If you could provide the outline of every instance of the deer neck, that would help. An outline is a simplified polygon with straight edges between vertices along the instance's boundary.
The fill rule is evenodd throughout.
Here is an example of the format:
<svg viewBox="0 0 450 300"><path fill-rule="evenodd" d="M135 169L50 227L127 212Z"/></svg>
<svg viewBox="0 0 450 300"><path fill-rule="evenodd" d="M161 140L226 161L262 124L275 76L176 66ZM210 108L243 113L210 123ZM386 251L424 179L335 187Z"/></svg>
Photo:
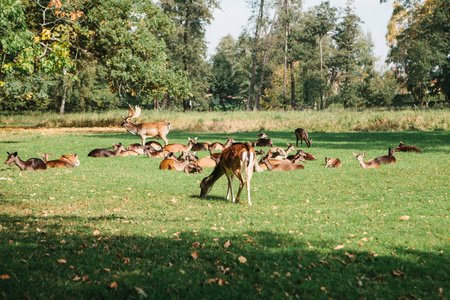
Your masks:
<svg viewBox="0 0 450 300"><path fill-rule="evenodd" d="M18 157L16 157L14 161L15 164L22 170L24 170L26 167L26 162L22 160Z"/></svg>
<svg viewBox="0 0 450 300"><path fill-rule="evenodd" d="M122 147L118 147L113 153L114 157L118 156L122 151L123 150Z"/></svg>
<svg viewBox="0 0 450 300"><path fill-rule="evenodd" d="M136 134L137 132L137 125L132 122L128 120L127 123L123 124L123 125L129 133Z"/></svg>
<svg viewBox="0 0 450 300"><path fill-rule="evenodd" d="M272 170L274 166L269 160L269 158L267 158L264 162L266 165L268 170Z"/></svg>
<svg viewBox="0 0 450 300"><path fill-rule="evenodd" d="M231 140L227 140L225 143L224 145L223 143L223 147L225 148L229 147L232 143L232 141Z"/></svg>

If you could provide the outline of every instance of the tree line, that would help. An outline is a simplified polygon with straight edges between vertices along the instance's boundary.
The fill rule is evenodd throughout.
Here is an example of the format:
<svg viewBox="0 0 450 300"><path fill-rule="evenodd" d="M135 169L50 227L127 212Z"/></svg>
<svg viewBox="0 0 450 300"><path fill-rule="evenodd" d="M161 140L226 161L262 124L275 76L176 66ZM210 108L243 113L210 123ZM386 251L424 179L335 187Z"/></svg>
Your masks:
<svg viewBox="0 0 450 300"><path fill-rule="evenodd" d="M375 67L376 60L370 34L362 31L361 20L356 14L351 0L342 8L332 7L327 0L305 12L301 0L253 0L249 2L253 13L237 40L229 35L222 38L213 56L208 59L205 35L206 26L212 21L214 10L220 7L220 0L163 0L157 1L113 0L5 0L0 3L0 106L3 111L46 111L71 112L104 110L138 104L145 108L184 110L217 110L324 109L331 106L358 107L390 106L398 92L409 93L416 104L421 105L431 97L441 97L448 102L450 86L449 71L450 50L449 23L450 7L447 0L404 0L396 3L388 28L387 39L390 49L387 61L393 67L389 70L381 71Z"/></svg>

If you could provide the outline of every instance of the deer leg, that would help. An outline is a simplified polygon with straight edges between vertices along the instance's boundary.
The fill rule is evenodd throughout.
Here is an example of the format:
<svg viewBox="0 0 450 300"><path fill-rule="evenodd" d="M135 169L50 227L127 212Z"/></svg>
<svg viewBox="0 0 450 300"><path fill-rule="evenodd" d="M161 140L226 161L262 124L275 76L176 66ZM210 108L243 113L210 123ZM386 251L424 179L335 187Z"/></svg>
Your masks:
<svg viewBox="0 0 450 300"><path fill-rule="evenodd" d="M229 200L231 195L231 199L234 203L235 202L235 198L233 188L233 179L234 175L231 175L227 174L228 181L228 185L227 198L225 199Z"/></svg>
<svg viewBox="0 0 450 300"><path fill-rule="evenodd" d="M145 143L146 137L144 136L141 137L142 141L142 145L145 146Z"/></svg>
<svg viewBox="0 0 450 300"><path fill-rule="evenodd" d="M165 144L166 146L168 143L168 139L165 137L160 137L164 140Z"/></svg>
<svg viewBox="0 0 450 300"><path fill-rule="evenodd" d="M240 174L236 177L238 177L240 185L239 184L239 189L238 193L236 197L236 201L238 204L240 200L240 196L242 191L245 184L245 181L242 175L243 174Z"/></svg>

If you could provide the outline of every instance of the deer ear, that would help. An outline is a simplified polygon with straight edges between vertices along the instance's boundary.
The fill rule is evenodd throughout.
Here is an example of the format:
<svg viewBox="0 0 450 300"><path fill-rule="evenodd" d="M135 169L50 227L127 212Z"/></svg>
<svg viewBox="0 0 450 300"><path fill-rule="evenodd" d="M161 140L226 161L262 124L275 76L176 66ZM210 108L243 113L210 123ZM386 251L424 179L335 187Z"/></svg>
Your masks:
<svg viewBox="0 0 450 300"><path fill-rule="evenodd" d="M357 154L353 152L353 154L356 158Z"/></svg>
<svg viewBox="0 0 450 300"><path fill-rule="evenodd" d="M12 155L17 156L19 154L16 152Z"/></svg>

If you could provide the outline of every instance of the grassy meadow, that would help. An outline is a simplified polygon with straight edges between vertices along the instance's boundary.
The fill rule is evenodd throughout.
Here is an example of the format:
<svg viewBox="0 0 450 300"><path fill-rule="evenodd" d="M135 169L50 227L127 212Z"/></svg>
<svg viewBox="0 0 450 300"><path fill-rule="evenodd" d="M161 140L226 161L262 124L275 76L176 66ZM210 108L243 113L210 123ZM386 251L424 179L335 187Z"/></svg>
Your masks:
<svg viewBox="0 0 450 300"><path fill-rule="evenodd" d="M315 155L318 160L306 162L304 171L254 173L251 185L252 206L248 206L245 192L239 204L225 200L227 185L226 177L220 179L206 198L199 198L199 182L213 170L205 168L205 174L188 174L157 169L161 160L144 157L91 158L86 156L93 148L111 148L112 143L132 144L141 141L121 128L51 128L37 124L47 122L42 119L7 122L5 115L0 121L3 126L37 126L37 129L9 128L0 130L0 146L4 161L8 152L17 152L22 159L37 157L37 153L53 153L53 160L70 151L80 156L81 165L73 169L49 169L37 172L22 171L16 166L0 165L0 298L9 299L113 298L148 299L300 298L321 299L450 299L449 161L450 139L448 111L404 112L406 121L398 129L350 130L355 126L369 126L369 119L383 123L402 117L400 112L372 112L371 116L364 112L325 114L301 112L295 124L286 129L284 118L294 119L291 113L273 113L262 116L267 121L243 130L240 118L245 121L244 114L238 113L235 120L227 114L204 115L193 113L183 122L178 114L161 116L173 124L168 141L187 144L187 137L198 137L199 141L225 142L227 135L241 142L253 140L262 129L280 147L295 142L294 129L300 126L308 130L313 146L300 148ZM395 147L400 141L421 148L423 153L396 153L397 163L376 169L362 169L351 152L367 152L366 160L387 154L389 147ZM324 157L338 157L344 165L338 169L325 169ZM417 131L417 125L428 123L422 131ZM100 118L90 124L101 127ZM199 123L216 124L197 128ZM316 130L312 124L325 124ZM207 156L207 152L198 152L199 157Z"/></svg>

